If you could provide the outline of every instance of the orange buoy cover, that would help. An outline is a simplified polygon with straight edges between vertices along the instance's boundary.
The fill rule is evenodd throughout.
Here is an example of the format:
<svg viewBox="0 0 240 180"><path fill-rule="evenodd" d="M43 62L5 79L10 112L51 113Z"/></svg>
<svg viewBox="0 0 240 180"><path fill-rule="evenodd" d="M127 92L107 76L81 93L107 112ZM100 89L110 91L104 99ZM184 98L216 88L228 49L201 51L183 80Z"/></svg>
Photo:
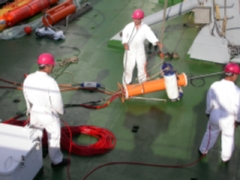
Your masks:
<svg viewBox="0 0 240 180"><path fill-rule="evenodd" d="M139 95L144 94L145 94L162 90L166 89L165 85L164 78L160 78L152 81L147 81L141 84L138 84L124 85L124 90L123 94L124 94L126 99L130 98L130 97ZM182 73L177 76L178 77L177 80L178 86L186 86L187 84L187 78L185 74L186 73Z"/></svg>

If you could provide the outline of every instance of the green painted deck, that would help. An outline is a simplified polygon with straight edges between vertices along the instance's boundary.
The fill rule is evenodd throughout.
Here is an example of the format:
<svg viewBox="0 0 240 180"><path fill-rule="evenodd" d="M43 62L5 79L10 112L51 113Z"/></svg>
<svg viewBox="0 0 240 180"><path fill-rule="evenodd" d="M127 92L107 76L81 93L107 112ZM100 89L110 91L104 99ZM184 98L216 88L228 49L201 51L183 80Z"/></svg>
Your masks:
<svg viewBox="0 0 240 180"><path fill-rule="evenodd" d="M78 107L66 109L66 114L61 118L70 125L92 125L106 128L113 132L117 141L115 148L107 154L86 157L71 154L71 163L69 170L71 180L80 180L93 169L103 164L111 162L137 162L150 164L175 166L191 164L199 159L197 151L206 128L207 120L205 116L205 98L206 92L212 82L219 80L221 75L193 81L197 88L190 83L183 88L184 98L177 102L166 101L166 103L154 101L136 100L128 100L122 103L120 99L116 99L107 108L95 110ZM5 41L0 41L1 54L0 63L0 77L17 82L23 82L25 73L30 73L37 70L36 59L41 52L51 52L59 61L73 56L78 56L80 62L59 68L53 75L59 83L71 83L91 81L99 82L107 88L116 91L122 78L123 68L123 49L108 45L108 40L123 28L131 19L131 14L135 8L142 8L147 16L162 9L164 5L153 0L88 0L94 8L68 25L65 40L57 41L46 38L37 39L34 34L17 39ZM220 138L204 159L197 163L183 168L157 167L121 164L102 167L85 179L92 180L225 180L235 180L240 179L239 161L240 155L239 129L236 129L236 146L228 167L222 166L220 156ZM197 60L189 59L187 53L199 29L195 27L183 27L184 23L194 23L190 13L167 21L163 40L165 52L177 52L181 58L166 61L170 62L179 73L183 72L190 76L194 76L222 71L222 65ZM0 89L0 104L1 108L0 119L6 120L14 116L18 112L25 112L25 102L21 91L6 89ZM70 103L75 104L98 100L108 96L100 92L76 91L62 92L64 104ZM68 180L68 175L67 167L56 169L51 168L49 157L44 158L43 174L39 180ZM149 55L148 62L149 75L155 75L161 67L151 69L161 61L157 55ZM160 98L167 99L166 91L161 91L143 95L142 97ZM92 137L81 136L74 138L77 143L89 144L95 142ZM161 24L157 24L151 27L159 37L162 28ZM133 126L139 126L138 132L132 132ZM20 103L14 103L14 99L20 99ZM66 158L69 152L63 151ZM239 79L236 84L240 85Z"/></svg>

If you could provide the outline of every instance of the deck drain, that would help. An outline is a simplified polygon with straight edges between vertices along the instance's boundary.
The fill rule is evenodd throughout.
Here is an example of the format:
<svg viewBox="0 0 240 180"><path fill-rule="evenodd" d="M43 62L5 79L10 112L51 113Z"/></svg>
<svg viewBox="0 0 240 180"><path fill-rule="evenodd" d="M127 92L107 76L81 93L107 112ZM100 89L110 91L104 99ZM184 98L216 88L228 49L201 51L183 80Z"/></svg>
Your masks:
<svg viewBox="0 0 240 180"><path fill-rule="evenodd" d="M16 115L22 116L25 115L25 114L21 112L17 112Z"/></svg>
<svg viewBox="0 0 240 180"><path fill-rule="evenodd" d="M135 133L138 132L139 126L133 126L132 131L133 132Z"/></svg>
<svg viewBox="0 0 240 180"><path fill-rule="evenodd" d="M20 99L14 99L13 102L15 103L19 103L20 101Z"/></svg>

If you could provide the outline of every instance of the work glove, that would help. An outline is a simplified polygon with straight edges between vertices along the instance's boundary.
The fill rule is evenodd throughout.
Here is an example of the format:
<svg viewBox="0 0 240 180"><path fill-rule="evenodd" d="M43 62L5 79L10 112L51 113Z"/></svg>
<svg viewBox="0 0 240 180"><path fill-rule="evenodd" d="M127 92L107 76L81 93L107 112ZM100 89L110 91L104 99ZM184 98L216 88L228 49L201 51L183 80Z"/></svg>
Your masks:
<svg viewBox="0 0 240 180"><path fill-rule="evenodd" d="M159 55L161 59L164 59L164 53L160 52Z"/></svg>

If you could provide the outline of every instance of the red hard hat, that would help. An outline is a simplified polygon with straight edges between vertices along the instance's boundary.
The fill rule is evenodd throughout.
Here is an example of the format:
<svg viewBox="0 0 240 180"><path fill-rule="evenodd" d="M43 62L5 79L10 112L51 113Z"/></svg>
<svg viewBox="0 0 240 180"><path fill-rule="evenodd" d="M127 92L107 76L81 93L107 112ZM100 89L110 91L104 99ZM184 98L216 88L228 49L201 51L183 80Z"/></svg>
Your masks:
<svg viewBox="0 0 240 180"><path fill-rule="evenodd" d="M144 14L143 10L139 9L137 9L133 12L132 17L134 19L143 19L144 18Z"/></svg>
<svg viewBox="0 0 240 180"><path fill-rule="evenodd" d="M225 66L224 71L225 73L240 74L240 68L238 64L236 63L231 63L233 62L229 63Z"/></svg>
<svg viewBox="0 0 240 180"><path fill-rule="evenodd" d="M55 65L56 64L54 58L54 56L52 54L48 53L45 53L41 54L38 58L37 63L40 65Z"/></svg>

